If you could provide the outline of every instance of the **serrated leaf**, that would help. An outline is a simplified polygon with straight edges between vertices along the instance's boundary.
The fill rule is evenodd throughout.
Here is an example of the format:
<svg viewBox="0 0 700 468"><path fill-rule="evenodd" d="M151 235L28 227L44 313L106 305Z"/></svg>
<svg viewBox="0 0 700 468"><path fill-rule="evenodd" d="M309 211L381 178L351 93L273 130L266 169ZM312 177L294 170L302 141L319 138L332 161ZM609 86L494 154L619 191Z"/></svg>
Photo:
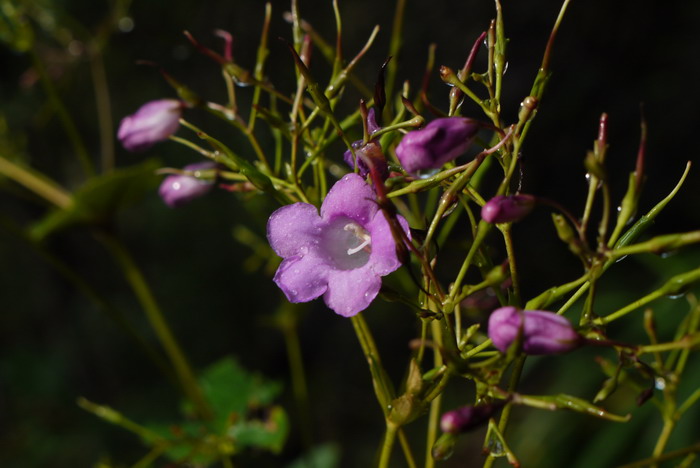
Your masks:
<svg viewBox="0 0 700 468"><path fill-rule="evenodd" d="M66 209L58 209L51 212L31 227L29 233L35 240L40 241L56 231L77 224L92 224L102 222L108 219L117 211L131 205L140 200L157 186L158 176L154 173L160 165L156 160L149 160L139 165L118 169L109 173L92 178L81 187L74 192L72 205Z"/></svg>
<svg viewBox="0 0 700 468"><path fill-rule="evenodd" d="M281 383L267 380L258 375L249 372L239 365L233 357L226 357L207 368L200 378L200 385L215 414L215 431L219 432L226 428L230 421L244 418L249 410L268 405L281 393L282 387Z"/></svg>

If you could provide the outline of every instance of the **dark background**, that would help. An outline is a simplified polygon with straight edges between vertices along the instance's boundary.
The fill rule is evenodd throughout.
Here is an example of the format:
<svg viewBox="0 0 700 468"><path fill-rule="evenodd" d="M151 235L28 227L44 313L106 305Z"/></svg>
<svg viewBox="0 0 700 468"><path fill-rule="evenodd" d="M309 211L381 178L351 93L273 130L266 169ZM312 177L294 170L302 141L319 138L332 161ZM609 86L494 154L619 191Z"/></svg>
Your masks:
<svg viewBox="0 0 700 468"><path fill-rule="evenodd" d="M688 160L696 160L698 66L700 3L620 0L573 1L561 27L551 65L554 73L523 152L524 191L558 200L576 213L581 213L586 190L583 159L596 136L599 114L607 111L610 123L608 164L615 201L623 196L638 147L641 102L648 122L647 180L640 211L645 212L673 188ZM128 465L145 453L135 436L97 420L74 404L78 395L107 404L140 421L168 420L176 416L179 397L127 338L51 266L8 229L0 229L0 465L5 466L90 466L105 456ZM218 192L175 211L165 207L154 192L117 216L112 227L136 256L194 366L200 369L226 355L235 355L244 366L287 383L282 400L296 424L283 338L268 322L283 298L264 267L245 270L252 249L236 241L231 231L244 224L263 239L265 221L275 206L268 201ZM113 126L148 100L175 95L153 68L134 64L139 58L155 61L207 99L224 101L224 89L216 64L196 53L181 33L186 29L214 49L222 44L211 32L219 27L235 34L235 61L252 69L262 20L263 2L253 0L190 2L135 1L128 11L134 29L111 34L103 56L111 97ZM302 348L308 373L315 441L339 445L343 466L368 466L382 438L382 416L372 396L369 374L350 324L317 301L298 308ZM577 415L517 409L509 440L525 466L608 466L648 456L660 428L660 419L649 405L636 410L629 393L611 402L611 410L634 413L634 422L623 426ZM81 184L80 168L39 84L33 81L30 56L4 48L0 52L0 111L7 127L1 144L5 156L10 151L72 190ZM92 154L100 149L90 65L84 53L68 54L66 44L96 33L110 13L109 2L65 1L27 3L55 20L56 28L34 24L42 56L51 68L57 87ZM491 1L408 3L398 78L419 87L430 41L437 44L436 64L460 68L472 43L494 15ZM503 106L507 120L516 118L519 103L528 93L561 2L546 0L519 2L505 0L503 6L509 47ZM536 212L515 230L526 298L579 274L580 265L555 238L546 212ZM150 337L150 331L130 291L111 259L86 231L76 227L52 237L46 247L86 277ZM564 392L591 399L603 378L592 358L600 353L613 360L612 351L583 350L572 356L532 359L524 377L523 391L545 393ZM602 286L600 307L616 308L649 291L670 274L697 267L700 251L691 248L667 259L645 256L618 264ZM387 54L394 2L341 1L346 58L357 52L376 23L383 26L378 41L359 66L358 75L370 84ZM414 320L397 305L374 305L365 315L376 334L388 369L397 380L403 374L408 341L415 336ZM694 169L680 194L659 218L652 231L659 233L698 229L699 175ZM292 62L278 36L291 40L291 31L281 17L287 2L274 2L268 75L286 91L291 91ZM27 226L46 210L24 191L3 180L0 208L3 218ZM128 166L155 155L166 166L178 167L197 160L193 153L169 141L140 156L116 147L116 166ZM300 11L327 40L335 37L330 1L300 0ZM460 439L455 456L442 466L479 466L483 430ZM667 340L687 307L685 300L661 300L654 306ZM242 459L241 466L283 466L300 455L299 433L293 430L285 452L277 459L262 455ZM697 442L698 411L691 412L671 440L670 449ZM470 383L464 382L446 395L446 408L471 402ZM429 90L434 104L445 109L447 89L434 73ZM639 314L616 329L621 338L640 339ZM317 51L311 68L323 81L329 70ZM221 132L229 130L201 115L191 119ZM420 454L422 436L417 423L408 429ZM343 106L350 110L360 97L347 90ZM219 134L227 143L245 145L241 137L228 133ZM698 385L697 377L686 382L685 395ZM693 360L687 374L698 376L698 362ZM251 92L239 89L243 107ZM462 114L477 115L466 103Z"/></svg>

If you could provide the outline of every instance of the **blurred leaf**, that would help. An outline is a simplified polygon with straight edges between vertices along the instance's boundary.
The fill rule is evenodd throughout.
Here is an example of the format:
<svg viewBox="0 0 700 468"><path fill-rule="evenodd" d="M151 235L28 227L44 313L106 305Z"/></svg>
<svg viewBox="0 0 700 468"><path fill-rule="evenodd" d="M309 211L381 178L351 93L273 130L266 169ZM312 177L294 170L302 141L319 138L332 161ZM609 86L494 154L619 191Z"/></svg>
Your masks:
<svg viewBox="0 0 700 468"><path fill-rule="evenodd" d="M32 226L29 233L32 238L39 241L56 231L77 224L93 224L106 221L119 210L134 204L155 188L159 177L155 174L155 170L161 165L157 160L149 160L139 165L120 169L90 179L74 193L73 199L74 203L67 209L54 210Z"/></svg>
<svg viewBox="0 0 700 468"><path fill-rule="evenodd" d="M245 421L241 421L234 425L229 431L230 434L238 444L245 447L264 448L276 453L282 452L281 451L289 431L289 422L286 413L282 407L274 406L269 409L269 413L265 417L265 419L256 419Z"/></svg>
<svg viewBox="0 0 700 468"><path fill-rule="evenodd" d="M232 421L243 419L249 411L271 404L275 397L279 395L282 389L281 383L264 379L259 375L250 373L243 368L231 357L226 357L206 369L200 379L200 385L215 414L214 430L219 434Z"/></svg>
<svg viewBox="0 0 700 468"><path fill-rule="evenodd" d="M0 40L16 52L26 52L32 47L33 41L33 31L22 11L11 1L4 0L0 5Z"/></svg>
<svg viewBox="0 0 700 468"><path fill-rule="evenodd" d="M309 454L301 457L286 467L289 468L334 468L340 465L340 447L334 444L326 444L314 448Z"/></svg>

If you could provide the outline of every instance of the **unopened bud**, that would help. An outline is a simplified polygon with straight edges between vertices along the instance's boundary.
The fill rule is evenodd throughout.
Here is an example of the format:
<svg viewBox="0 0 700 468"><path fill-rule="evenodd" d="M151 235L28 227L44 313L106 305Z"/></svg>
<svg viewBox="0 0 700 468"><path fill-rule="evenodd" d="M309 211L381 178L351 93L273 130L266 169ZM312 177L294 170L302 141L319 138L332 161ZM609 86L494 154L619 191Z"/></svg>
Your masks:
<svg viewBox="0 0 700 468"><path fill-rule="evenodd" d="M497 403L493 404L487 404L476 406L466 406L444 413L442 416L440 424L441 430L446 433L456 434L468 431L480 425L489 419L493 413L501 407L504 403Z"/></svg>
<svg viewBox="0 0 700 468"><path fill-rule="evenodd" d="M447 117L434 120L421 129L410 132L404 136L396 149L396 155L406 171L410 173L428 169L439 169L446 163L456 158L466 151L479 129L479 123L469 118L459 117Z"/></svg>
<svg viewBox="0 0 700 468"><path fill-rule="evenodd" d="M173 99L163 99L146 103L133 114L126 117L121 121L117 136L126 150L134 152L146 150L156 143L168 139L178 128L183 106L181 101Z"/></svg>
<svg viewBox="0 0 700 468"><path fill-rule="evenodd" d="M208 193L214 186L214 181L183 174L173 174L165 178L161 184L159 190L159 194L165 203L172 208L181 206ZM216 168L216 163L207 161L205 162L185 166L184 170L197 172L196 171L212 170Z"/></svg>
<svg viewBox="0 0 700 468"><path fill-rule="evenodd" d="M582 342L581 336L576 332L571 324L566 318L549 311L531 310L521 310L511 306L506 306L493 311L489 319L488 334L495 347L505 353L513 342L520 338L522 342L522 350L528 354L555 354L567 352L579 346Z"/></svg>
<svg viewBox="0 0 700 468"><path fill-rule="evenodd" d="M495 197L490 200L482 207L481 216L486 222L493 223L517 222L529 214L534 207L536 201L534 196L525 194L506 196L500 195Z"/></svg>

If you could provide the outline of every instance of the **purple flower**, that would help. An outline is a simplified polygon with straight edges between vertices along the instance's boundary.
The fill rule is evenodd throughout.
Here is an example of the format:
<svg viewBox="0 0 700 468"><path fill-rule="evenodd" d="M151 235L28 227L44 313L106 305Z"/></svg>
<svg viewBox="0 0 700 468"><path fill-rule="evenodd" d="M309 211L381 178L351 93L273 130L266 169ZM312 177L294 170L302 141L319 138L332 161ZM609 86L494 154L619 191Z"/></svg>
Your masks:
<svg viewBox="0 0 700 468"><path fill-rule="evenodd" d="M477 427L484 422L497 410L504 405L504 402L497 402L492 404L485 404L477 406L466 406L444 413L441 418L440 425L442 432L449 433L455 434L465 432Z"/></svg>
<svg viewBox="0 0 700 468"><path fill-rule="evenodd" d="M289 301L294 303L310 301L322 295L327 306L339 314L347 317L355 315L369 306L379 292L382 277L398 269L401 263L396 254L396 246L389 223L377 205L374 191L359 175L352 173L345 176L332 187L322 204L319 214L313 205L306 203L297 203L280 208L270 216L267 227L268 240L276 253L284 259L276 272L274 279ZM399 216L398 220L408 235L408 225L405 219Z"/></svg>
<svg viewBox="0 0 700 468"><path fill-rule="evenodd" d="M464 153L479 129L478 123L474 120L462 117L448 117L434 120L421 129L407 133L396 148L396 154L404 169L410 173L428 169L438 169L448 162Z"/></svg>
<svg viewBox="0 0 700 468"><path fill-rule="evenodd" d="M163 99L149 102L138 108L137 112L124 118L121 122L117 135L125 149L132 152L145 150L157 142L165 140L177 130L182 111L183 102L173 99Z"/></svg>
<svg viewBox="0 0 700 468"><path fill-rule="evenodd" d="M489 318L488 329L488 334L495 347L504 353L514 341L522 334L522 350L528 354L554 354L566 352L576 348L581 344L582 339L566 318L549 311L529 310L521 310L511 306L506 306L493 311Z"/></svg>
<svg viewBox="0 0 700 468"><path fill-rule="evenodd" d="M353 141L352 146L355 151L355 157L359 173L362 177L366 177L370 171L367 161L376 166L383 180L388 176L388 170L385 158L381 150L381 147L378 141L373 139L366 143L362 140ZM370 137L380 129L376 121L376 113L374 108L370 108L367 117L367 130ZM344 154L344 162L354 170L355 166L351 150L346 150Z"/></svg>
<svg viewBox="0 0 700 468"><path fill-rule="evenodd" d="M159 193L164 202L172 208L178 207L187 203L194 199L202 196L209 192L214 186L213 180L207 180L187 175L174 174L166 177L161 184L159 189ZM183 169L189 171L211 170L216 168L217 164L213 162L207 161L206 162L198 163L185 166Z"/></svg>
<svg viewBox="0 0 700 468"><path fill-rule="evenodd" d="M535 206L535 196L524 194L506 196L500 195L495 197L490 200L482 207L481 214L482 219L489 223L496 223L517 222L529 214Z"/></svg>

